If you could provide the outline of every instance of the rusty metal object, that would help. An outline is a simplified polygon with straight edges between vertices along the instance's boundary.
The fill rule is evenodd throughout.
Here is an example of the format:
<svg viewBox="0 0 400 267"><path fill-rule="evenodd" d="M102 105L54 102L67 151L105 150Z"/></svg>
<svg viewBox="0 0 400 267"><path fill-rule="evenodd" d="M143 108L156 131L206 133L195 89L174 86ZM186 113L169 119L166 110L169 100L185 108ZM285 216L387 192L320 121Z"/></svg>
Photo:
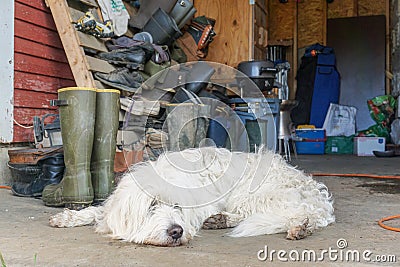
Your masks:
<svg viewBox="0 0 400 267"><path fill-rule="evenodd" d="M63 148L64 147L60 146L58 147L40 148L28 149L24 149L8 150L9 162L15 164L27 164L34 165L38 163L38 161L50 155L63 152Z"/></svg>

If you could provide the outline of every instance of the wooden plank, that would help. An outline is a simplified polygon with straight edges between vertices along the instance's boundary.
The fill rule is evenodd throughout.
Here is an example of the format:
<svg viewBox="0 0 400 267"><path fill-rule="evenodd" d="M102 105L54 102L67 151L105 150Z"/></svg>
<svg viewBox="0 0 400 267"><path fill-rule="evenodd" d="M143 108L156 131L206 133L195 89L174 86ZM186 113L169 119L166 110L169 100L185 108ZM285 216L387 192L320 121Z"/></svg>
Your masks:
<svg viewBox="0 0 400 267"><path fill-rule="evenodd" d="M21 142L30 142L30 143L34 142L34 137L33 128L26 129L14 124L13 131L13 141L14 143ZM28 125L32 125L32 122L31 124Z"/></svg>
<svg viewBox="0 0 400 267"><path fill-rule="evenodd" d="M98 8L98 5L96 0L81 0L79 1L88 6L89 6Z"/></svg>
<svg viewBox="0 0 400 267"><path fill-rule="evenodd" d="M256 5L258 4L254 5L255 13L255 24L256 24L262 27L267 28L267 15L266 10L262 9L263 8L258 5Z"/></svg>
<svg viewBox="0 0 400 267"><path fill-rule="evenodd" d="M67 4L66 0L46 0L49 6L53 16L55 23L66 53L74 78L76 82L77 86L95 88L94 80L91 72L87 68L88 65L86 59L83 49L79 44L77 32L74 27L72 20L69 13L69 8Z"/></svg>
<svg viewBox="0 0 400 267"><path fill-rule="evenodd" d="M298 48L306 47L315 43L326 44L324 40L327 36L323 36L326 29L326 9L327 5L326 1L316 0L309 0L298 3L298 22Z"/></svg>
<svg viewBox="0 0 400 267"><path fill-rule="evenodd" d="M386 0L385 3L385 9L386 7L385 13L386 21L385 26L386 30L385 37L386 41L386 45L385 58L386 56L385 65L385 71L391 72L391 45L390 41L391 37L390 30L390 24L391 20L390 15L390 0ZM388 75L385 75L385 91L387 95L391 94L391 80ZM400 98L398 98L397 101L400 101Z"/></svg>
<svg viewBox="0 0 400 267"><path fill-rule="evenodd" d="M209 0L197 0L193 2L198 15L204 15L208 17L216 19L215 32L216 30L217 35L209 47L209 52L205 60L217 62L231 66L236 67L238 63L249 59L249 40L250 6L248 1L236 0L223 0L219 1Z"/></svg>
<svg viewBox="0 0 400 267"><path fill-rule="evenodd" d="M88 64L87 67L89 70L99 72L108 73L116 69L115 68L115 67L103 60L89 56L87 56L86 59Z"/></svg>
<svg viewBox="0 0 400 267"><path fill-rule="evenodd" d="M353 15L354 17L359 16L359 0L353 0L353 4L354 8ZM371 2L370 0L369 2Z"/></svg>
<svg viewBox="0 0 400 267"><path fill-rule="evenodd" d="M84 11L73 7L69 7L69 10L72 21L76 21L75 22L81 18L83 16L84 16L87 11L91 10L94 17L98 22L102 21L102 18L100 17L101 13L102 12L98 9L92 10L94 9L88 9L84 10Z"/></svg>
<svg viewBox="0 0 400 267"><path fill-rule="evenodd" d="M108 50L104 43L104 41L93 36L86 34L82 32L77 32L78 34L79 42L80 46L81 46L93 49L97 51L104 52L108 52Z"/></svg>
<svg viewBox="0 0 400 267"><path fill-rule="evenodd" d="M68 64L44 59L24 54L15 53L14 58L14 69L18 71L31 73L36 74L40 74L55 77L59 77L69 79L71 76L71 70Z"/></svg>
<svg viewBox="0 0 400 267"><path fill-rule="evenodd" d="M254 6L254 16L255 14L254 23L254 37L253 41L254 51L254 59L259 60L264 60L266 57L266 47L268 43L267 22L267 12L263 8L265 5L260 6L257 2ZM260 1L258 2L262 3L265 1Z"/></svg>
<svg viewBox="0 0 400 267"><path fill-rule="evenodd" d="M350 17L357 16L357 2L355 2L359 0L343 0L339 1L332 1L334 2L328 4L328 19L335 18Z"/></svg>
<svg viewBox="0 0 400 267"><path fill-rule="evenodd" d="M105 86L104 84L97 80L95 80L96 88L103 89L108 89L109 87L110 86Z"/></svg>
<svg viewBox="0 0 400 267"><path fill-rule="evenodd" d="M325 45L327 44L327 4L328 6L327 1L323 1L322 6L323 7L323 11L321 15L320 20L322 21L321 26L322 24L322 30L321 28L322 34L322 44Z"/></svg>
<svg viewBox="0 0 400 267"><path fill-rule="evenodd" d="M75 22L83 16L84 16L85 12L79 10L74 8L69 7L68 9L70 14L71 19Z"/></svg>
<svg viewBox="0 0 400 267"><path fill-rule="evenodd" d="M298 26L297 22L298 10L298 6L296 2L295 8L292 11L292 15L294 18L292 28L293 26L293 46L292 46L290 51L289 52L289 56L292 52L292 58L291 56L292 61L288 60L291 65L291 71L290 71L288 76L289 80L289 96L293 97L288 99L294 99L296 91L297 91L297 83L295 78L298 67L299 60L298 51Z"/></svg>
<svg viewBox="0 0 400 267"><path fill-rule="evenodd" d="M14 22L14 28L15 36L30 40L34 37L35 38L34 42L40 43L54 47L63 49L63 47L59 36L57 32L44 28L38 26L21 20L15 19Z"/></svg>
<svg viewBox="0 0 400 267"><path fill-rule="evenodd" d="M28 5L22 4L18 2L15 2L15 18L36 25L55 31L56 29L53 18L52 17L49 13L42 10L37 9Z"/></svg>
<svg viewBox="0 0 400 267"><path fill-rule="evenodd" d="M56 99L57 97L57 93L38 92L27 90L15 89L14 92L14 106L16 107L43 108L41 109L46 108L46 109L51 108L50 104L50 100Z"/></svg>
<svg viewBox="0 0 400 267"><path fill-rule="evenodd" d="M294 34L293 31L294 30L293 26L295 22L297 17L293 16L297 5L297 1L288 1L287 3L283 4L278 1L269 1L269 5L268 28L268 36L269 40L268 43L270 43L281 40L288 40L292 39Z"/></svg>
<svg viewBox="0 0 400 267"><path fill-rule="evenodd" d="M14 89L22 89L36 91L52 93L56 93L59 88L70 87L76 86L75 82L73 79L72 73L70 79L66 79L55 77L51 77L43 75L30 73L22 72L16 70L14 73Z"/></svg>
<svg viewBox="0 0 400 267"><path fill-rule="evenodd" d="M255 4L261 8L261 9L265 11L266 15L267 14L268 0L255 0Z"/></svg>
<svg viewBox="0 0 400 267"><path fill-rule="evenodd" d="M250 5L249 8L248 28L248 37L247 35L248 43L248 58L244 60L251 60L255 59L254 56L254 46L255 27L254 22L255 24L255 10L254 5Z"/></svg>
<svg viewBox="0 0 400 267"><path fill-rule="evenodd" d="M42 58L65 63L68 63L64 50L62 49L52 47L29 40L23 39L19 37L15 37L14 40L14 51L18 53L22 53Z"/></svg>
<svg viewBox="0 0 400 267"><path fill-rule="evenodd" d="M386 0L377 0L373 1L367 0L358 0L358 15L361 16L381 15L386 15Z"/></svg>

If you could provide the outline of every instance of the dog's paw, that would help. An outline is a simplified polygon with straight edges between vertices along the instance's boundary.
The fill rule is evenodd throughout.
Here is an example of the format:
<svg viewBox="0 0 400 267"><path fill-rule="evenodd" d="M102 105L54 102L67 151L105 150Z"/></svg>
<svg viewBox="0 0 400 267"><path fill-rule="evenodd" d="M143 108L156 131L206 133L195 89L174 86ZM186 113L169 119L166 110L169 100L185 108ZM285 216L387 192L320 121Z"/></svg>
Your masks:
<svg viewBox="0 0 400 267"><path fill-rule="evenodd" d="M207 230L216 229L226 229L227 227L227 215L221 214L215 214L206 219L203 223L203 227L202 228Z"/></svg>
<svg viewBox="0 0 400 267"><path fill-rule="evenodd" d="M302 239L306 237L312 233L311 229L307 228L309 227L309 220L308 218L304 220L303 224L292 227L287 231L287 235L286 238L290 240L297 240Z"/></svg>
<svg viewBox="0 0 400 267"><path fill-rule="evenodd" d="M64 211L56 214L52 216L49 218L49 222L50 226L59 228L68 227L72 227L71 223L71 219L73 215L72 213L75 212L68 209L64 209Z"/></svg>

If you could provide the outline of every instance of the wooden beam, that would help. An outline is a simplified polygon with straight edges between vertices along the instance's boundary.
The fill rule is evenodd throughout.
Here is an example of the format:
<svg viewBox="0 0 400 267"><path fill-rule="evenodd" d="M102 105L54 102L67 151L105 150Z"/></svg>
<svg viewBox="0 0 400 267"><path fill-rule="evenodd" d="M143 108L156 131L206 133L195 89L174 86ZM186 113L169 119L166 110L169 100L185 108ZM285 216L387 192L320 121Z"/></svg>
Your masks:
<svg viewBox="0 0 400 267"><path fill-rule="evenodd" d="M254 4L250 4L252 5L249 5L249 10L250 14L249 19L249 25L248 48L249 46L248 55L248 60L253 60L254 58L254 47L255 41L254 43L255 27L255 9Z"/></svg>
<svg viewBox="0 0 400 267"><path fill-rule="evenodd" d="M328 5L326 1L323 1L323 17L321 18L323 26L322 29L322 33L323 45L327 46L327 29L328 9Z"/></svg>
<svg viewBox="0 0 400 267"><path fill-rule="evenodd" d="M298 66L298 4L297 1L295 4L295 8L293 12L294 19L293 28L293 47L292 45L293 53L293 60L291 68L291 78L290 85L289 96L292 96L293 100L297 89L297 84L295 78Z"/></svg>
<svg viewBox="0 0 400 267"><path fill-rule="evenodd" d="M386 0L385 3L386 29L385 37L386 45L386 51L385 73L390 72L391 72L391 63L390 34L391 36L390 29L390 0ZM385 90L386 94L391 94L391 80L388 75L385 75Z"/></svg>
<svg viewBox="0 0 400 267"><path fill-rule="evenodd" d="M80 45L81 46L96 50L97 51L104 52L108 52L108 50L103 41L91 35L86 34L82 32L77 32L78 36L78 41Z"/></svg>
<svg viewBox="0 0 400 267"><path fill-rule="evenodd" d="M101 81L95 80L96 88L101 89L110 89L110 86L107 86L100 82ZM114 89L113 87L112 89Z"/></svg>
<svg viewBox="0 0 400 267"><path fill-rule="evenodd" d="M97 9L98 5L96 0L80 0L80 2L84 3L84 4L89 6L96 7Z"/></svg>
<svg viewBox="0 0 400 267"><path fill-rule="evenodd" d="M116 69L115 68L115 67L103 60L96 58L88 56L86 56L87 66L88 69L92 71L106 73L108 73Z"/></svg>
<svg viewBox="0 0 400 267"><path fill-rule="evenodd" d="M353 0L353 16L356 17L358 16L358 0Z"/></svg>
<svg viewBox="0 0 400 267"><path fill-rule="evenodd" d="M88 64L85 56L83 48L80 46L77 31L72 23L73 21L70 16L68 4L67 4L66 0L47 0L47 3L52 13L56 26L58 32L61 40L70 66L77 86L80 87L84 87L95 88L95 84L92 73L87 68Z"/></svg>

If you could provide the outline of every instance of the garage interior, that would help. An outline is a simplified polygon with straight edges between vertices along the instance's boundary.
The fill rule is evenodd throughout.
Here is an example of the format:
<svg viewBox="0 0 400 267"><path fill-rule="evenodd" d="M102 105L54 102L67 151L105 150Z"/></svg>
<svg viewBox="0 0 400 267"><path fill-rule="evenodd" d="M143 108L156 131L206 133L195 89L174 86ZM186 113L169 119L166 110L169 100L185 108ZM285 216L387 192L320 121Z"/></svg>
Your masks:
<svg viewBox="0 0 400 267"><path fill-rule="evenodd" d="M151 52L157 56L135 65L118 54L118 60L110 59L110 52L121 49L120 37L149 38L144 32L155 30L144 23L154 19L155 11L172 16L173 6L186 1L122 1L130 17L126 30L119 36L107 37L107 24L99 2L94 0L48 0L41 3L52 17L62 45L71 77L59 87L53 86L51 94L41 98L43 112L24 112L24 119L15 114L14 133L13 140L1 143L3 164L0 195L1 211L0 228L4 229L0 244L0 260L4 266L167 266L174 265L203 266L208 265L251 266L278 265L284 260L259 257L267 250L320 251L338 248L338 240L344 239L348 246L339 250L371 251L370 257L350 260L326 257L318 262L322 265L395 266L400 257L398 221L388 221L386 230L377 223L380 219L399 214L400 187L398 166L400 151L399 128L390 128L399 121L398 105L400 65L400 35L399 30L400 2L396 0L369 1L365 0L249 0L194 0L187 17L176 21L175 33L160 41L155 33L149 35L162 51ZM336 222L304 239L295 241L286 240L284 234L242 238L227 237L228 230L204 230L186 246L169 248L124 243L96 234L91 226L63 230L48 226L48 217L61 209L45 206L41 198L30 191L16 192L12 187L26 169L18 169L22 159L26 165L33 155L39 154L32 165L38 164L42 155L62 152L61 128L56 116L45 114L57 112L60 105L51 107L48 102L57 98L57 90L64 87L111 89L118 90L120 95L115 143L114 171L116 180L133 163L156 159L163 151L211 145L252 152L262 145L279 153L290 163L327 185L334 198ZM329 101L310 99L308 113L299 107L299 70L307 59L317 60L326 48L332 48L340 84L334 104L355 108L352 134L328 135L321 119L313 126L310 120L322 109L324 119L328 111ZM101 28L100 33L76 26L89 10ZM268 69L260 83L245 69L248 62L262 62L256 67ZM121 74L121 60L123 69L131 75L128 84L111 81L112 73ZM385 118L377 121L382 107L367 104L369 100L385 98ZM30 107L27 100L17 99L16 110ZM310 266L308 261L286 260L299 266ZM190 86L183 90L179 75L183 75ZM21 0L16 2L15 9L29 6ZM244 129L248 135L244 142L241 133ZM35 125L34 116L41 129L28 127ZM240 123L220 114L234 116ZM165 77L174 78L172 87ZM257 121L257 131L249 121ZM308 119L298 119L299 112ZM341 121L337 126L343 126L346 121ZM26 90L16 85L18 91ZM182 135L190 141L182 141ZM205 102L196 102L199 97Z"/></svg>

